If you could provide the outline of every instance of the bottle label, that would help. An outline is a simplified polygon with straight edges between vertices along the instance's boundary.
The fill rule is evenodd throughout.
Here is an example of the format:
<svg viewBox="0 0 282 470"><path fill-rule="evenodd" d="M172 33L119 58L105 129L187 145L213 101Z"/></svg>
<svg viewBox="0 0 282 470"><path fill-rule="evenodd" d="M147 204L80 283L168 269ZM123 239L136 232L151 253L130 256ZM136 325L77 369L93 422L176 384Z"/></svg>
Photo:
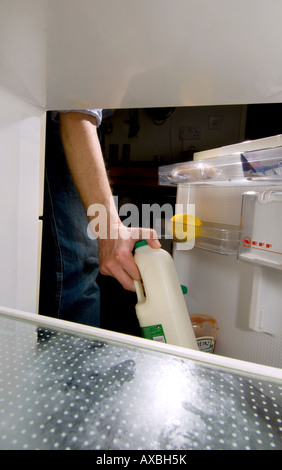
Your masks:
<svg viewBox="0 0 282 470"><path fill-rule="evenodd" d="M209 337L207 336L205 337L198 337L196 338L199 349L201 351L209 353L213 353L215 345L215 342L213 337Z"/></svg>
<svg viewBox="0 0 282 470"><path fill-rule="evenodd" d="M153 325L141 328L142 334L142 335L144 338L152 340L161 342L166 343L166 340L162 325L160 324L156 324L158 325Z"/></svg>

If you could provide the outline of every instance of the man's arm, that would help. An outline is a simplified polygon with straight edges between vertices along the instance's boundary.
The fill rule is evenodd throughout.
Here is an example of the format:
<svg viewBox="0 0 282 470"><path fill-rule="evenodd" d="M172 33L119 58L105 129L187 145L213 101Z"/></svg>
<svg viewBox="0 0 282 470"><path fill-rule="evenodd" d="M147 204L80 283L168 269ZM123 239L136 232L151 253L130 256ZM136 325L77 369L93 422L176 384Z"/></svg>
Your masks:
<svg viewBox="0 0 282 470"><path fill-rule="evenodd" d="M147 240L148 244L155 248L159 248L160 244L154 230L147 229L144 237L144 229L138 228L130 228L123 226L116 210L106 171L97 131L95 118L89 115L73 112L60 114L60 126L61 137L67 161L73 179L86 211L92 204L101 204L107 210L107 225L104 229L106 234L106 238L98 237L99 259L101 273L115 277L125 289L135 291L133 279L140 279L139 271L134 261L132 253L135 242L142 238ZM115 233L115 238L110 238L110 233Z"/></svg>

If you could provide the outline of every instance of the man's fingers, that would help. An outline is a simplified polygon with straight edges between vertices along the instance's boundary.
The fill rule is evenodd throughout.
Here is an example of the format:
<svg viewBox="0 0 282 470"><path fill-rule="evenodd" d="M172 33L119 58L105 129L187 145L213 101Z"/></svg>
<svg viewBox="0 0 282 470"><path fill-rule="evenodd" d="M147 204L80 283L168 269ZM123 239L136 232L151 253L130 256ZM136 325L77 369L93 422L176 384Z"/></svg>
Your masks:
<svg viewBox="0 0 282 470"><path fill-rule="evenodd" d="M99 247L99 251L100 273L111 276L117 279L124 288L128 290L135 291L134 280L140 280L140 275L138 267L135 262L133 255L134 244L140 240L146 240L148 244L153 248L160 248L160 243L157 237L155 230L147 228L132 228L126 227L121 224L118 228L118 239L98 239Z"/></svg>

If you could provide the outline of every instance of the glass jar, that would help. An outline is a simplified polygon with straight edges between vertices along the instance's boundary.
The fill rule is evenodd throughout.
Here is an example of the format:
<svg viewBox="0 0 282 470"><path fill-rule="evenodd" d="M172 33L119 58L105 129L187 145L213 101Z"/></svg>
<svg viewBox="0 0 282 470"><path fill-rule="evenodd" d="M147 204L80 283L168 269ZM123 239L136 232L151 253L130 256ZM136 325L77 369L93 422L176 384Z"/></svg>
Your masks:
<svg viewBox="0 0 282 470"><path fill-rule="evenodd" d="M212 316L208 315L200 314L194 314L189 316L190 317L197 342L200 351L211 353L213 353L215 349L218 328L216 320Z"/></svg>

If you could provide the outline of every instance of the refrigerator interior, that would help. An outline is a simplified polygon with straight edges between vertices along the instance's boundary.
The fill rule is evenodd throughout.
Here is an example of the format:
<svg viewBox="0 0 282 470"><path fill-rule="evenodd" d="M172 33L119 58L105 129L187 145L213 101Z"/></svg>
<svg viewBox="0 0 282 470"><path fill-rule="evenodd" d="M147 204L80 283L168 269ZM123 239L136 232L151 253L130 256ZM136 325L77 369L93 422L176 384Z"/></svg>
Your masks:
<svg viewBox="0 0 282 470"><path fill-rule="evenodd" d="M265 5L255 9L241 0L241 9L235 1L230 16L230 5L220 0L203 17L201 4L195 0L189 2L181 1L179 10L167 0L161 26L158 6L153 11L151 2L143 2L140 11L142 16L129 0L120 3L110 0L110 9L100 2L98 15L97 6L87 0L82 1L79 11L74 0L70 1L67 21L61 21L65 16L65 5L61 2L49 2L45 0L24 0L20 3L3 0L1 4L1 58L3 65L0 88L2 106L0 139L3 152L1 179L2 196L1 207L2 226L1 265L2 269L1 304L9 307L37 312L38 278L40 258L42 200L42 178L45 112L50 109L79 109L92 106L105 108L213 105L235 103L275 103L281 101L281 62L275 60L280 51L280 22L281 4ZM218 318L220 329L217 348L219 354L236 355L240 349L245 350L250 337L267 344L263 347L257 347L265 358L266 351L274 349L272 355L279 350L280 340L265 333L253 332L241 324L247 321L243 311L237 318L236 299L231 309L230 295L238 300L239 278L244 286L251 283L248 273L255 269L252 265L237 262L236 256L228 257L196 248L190 252L174 253L184 283L189 287L188 295L195 298L204 312L208 309ZM225 273L230 275L225 295L226 308L218 308L223 294L204 281L210 270L213 278L218 269L223 284L228 282ZM253 61L245 60L241 53L246 43L250 44ZM198 36L198 19L201 15L206 34ZM230 41L238 46L236 60L230 56ZM193 43L196 36L199 40L196 49L187 50L187 44ZM128 24L134 32L133 41L128 41ZM167 31L171 29L172 12L175 19L173 26L174 34L168 36ZM229 69L228 80L218 63ZM77 34L68 26L76 23ZM69 61L64 61L68 43ZM187 265L193 266L194 272L188 273ZM218 61L209 59L219 52ZM268 26L277 33L268 35ZM245 24L238 36L238 25ZM156 28L161 35L156 42ZM232 341L235 345L236 353L232 353ZM195 287L198 270L200 281ZM148 33L144 42L144 27ZM242 293L239 304L245 302ZM222 37L228 37L229 41L223 42ZM251 45L249 37L256 38ZM200 254L195 261L196 249ZM93 44L103 45L93 49ZM93 28L93 17L97 22ZM266 34L257 35L258 30ZM84 28L90 22L92 27ZM163 76L168 79L164 85ZM200 74L205 82L198 79Z"/></svg>
<svg viewBox="0 0 282 470"><path fill-rule="evenodd" d="M40 267L41 222L42 174L45 133L45 111L57 109L106 108L111 109L145 107L224 105L254 103L281 103L281 62L276 60L280 52L280 27L281 5L274 1L271 9L267 4L255 8L242 0L227 5L224 0L217 0L216 5L205 5L205 15L199 0L179 1L178 9L170 0L163 1L163 12L160 23L159 7L148 1L137 4L129 0L101 2L82 1L78 10L76 0L69 0L67 12L64 2L52 2L48 0L24 0L17 2L2 0L0 4L0 51L2 67L0 81L1 106L0 141L3 158L1 162L1 234L4 241L1 246L2 283L0 291L1 305L37 312L38 300L38 279ZM250 47L248 56L240 54L247 43ZM230 56L230 44L236 44L235 56ZM205 34L198 35L199 17ZM243 25L238 36L238 24ZM228 75L222 73L223 68L229 71ZM270 28L275 34L267 34ZM67 50L69 61L65 60ZM251 56L253 61L245 60ZM192 43L195 47L187 48Z"/></svg>

